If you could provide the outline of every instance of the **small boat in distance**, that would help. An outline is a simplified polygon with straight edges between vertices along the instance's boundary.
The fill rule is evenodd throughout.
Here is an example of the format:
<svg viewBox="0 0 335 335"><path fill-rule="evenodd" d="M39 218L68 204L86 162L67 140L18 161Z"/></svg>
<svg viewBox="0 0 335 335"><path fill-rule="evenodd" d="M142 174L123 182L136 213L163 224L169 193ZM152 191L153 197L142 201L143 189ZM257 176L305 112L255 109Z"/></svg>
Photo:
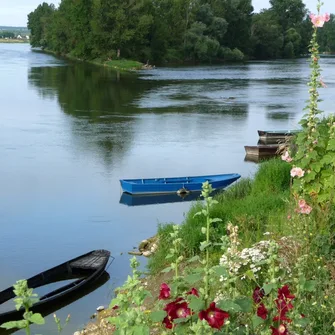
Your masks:
<svg viewBox="0 0 335 335"><path fill-rule="evenodd" d="M298 130L258 130L258 134L260 139L264 141L265 140L282 140L286 138L286 137L290 137L295 135L300 131Z"/></svg>
<svg viewBox="0 0 335 335"><path fill-rule="evenodd" d="M228 186L241 177L238 173L232 174L210 175L183 177L161 178L137 179L126 179L120 180L121 186L124 192L131 194L148 194L179 193L179 194L200 191L202 190L202 184L207 181L212 185L213 189L220 189Z"/></svg>
<svg viewBox="0 0 335 335"><path fill-rule="evenodd" d="M282 146L278 144L274 145L264 145L248 146L244 146L247 156L260 156L258 157L264 156L262 157L269 156L274 156L278 154L279 154L280 151Z"/></svg>
<svg viewBox="0 0 335 335"><path fill-rule="evenodd" d="M34 276L27 280L28 287L33 289L53 283L73 279L77 279L70 283L52 291L39 298L39 301L32 306L31 311L35 312L43 313L44 310L48 310L52 306L59 304L78 295L83 290L89 289L105 272L105 268L110 257L110 252L106 250L95 250L61 264ZM21 320L25 311L22 309L18 310L13 310L6 312L0 314L0 325L6 322ZM0 305L14 298L15 298L14 287L10 287L0 292Z"/></svg>

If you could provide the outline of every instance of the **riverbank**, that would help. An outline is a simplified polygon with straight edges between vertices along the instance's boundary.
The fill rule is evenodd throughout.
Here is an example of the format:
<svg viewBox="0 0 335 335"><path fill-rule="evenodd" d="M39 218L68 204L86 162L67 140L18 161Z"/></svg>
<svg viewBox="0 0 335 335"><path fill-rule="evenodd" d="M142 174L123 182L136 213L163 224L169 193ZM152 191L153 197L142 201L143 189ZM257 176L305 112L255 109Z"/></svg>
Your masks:
<svg viewBox="0 0 335 335"><path fill-rule="evenodd" d="M16 39L8 39L0 38L0 43L29 43L29 41L28 40Z"/></svg>
<svg viewBox="0 0 335 335"><path fill-rule="evenodd" d="M35 49L40 52L49 54L76 62L80 62L102 66L111 68L120 71L135 71L143 69L150 69L154 68L153 66L144 64L140 62L132 60L123 59L115 60L105 60L101 59L87 60L78 58L73 56L69 54L60 54L48 49Z"/></svg>
<svg viewBox="0 0 335 335"><path fill-rule="evenodd" d="M241 330L232 334L247 334L247 328L258 334L263 334L266 329L286 329L301 329L296 334L331 334L335 328L335 284L335 264L333 255L330 251L334 246L333 234L329 228L334 214L332 209L325 217L315 209L313 213L301 214L295 207L295 201L290 194L290 164L279 159L274 159L261 164L253 180L242 180L225 192L215 196L216 203L206 196L206 203L196 203L187 214L184 222L178 227L171 224L160 225L158 231L159 244L158 249L149 262L150 275L140 280L136 268L136 261L132 260L133 274L122 287L117 290L117 298L112 300L110 308L98 314L97 322L89 325L86 331L77 333L91 335L112 334L115 324L121 329L131 327L122 323L124 313L138 317L144 317L142 321L152 325L143 334L161 334L170 324L168 320L161 318L172 312L173 304L182 309L180 299L185 299L194 311L203 308L201 302L188 297L204 291L202 271L209 271L211 280L209 291L212 299L223 302L217 305L225 310L231 322L237 322ZM289 306L277 321L278 304L274 303L277 291L285 290ZM164 301L178 297L193 287L184 297L171 302L162 310ZM203 241L211 220L210 243ZM255 297L257 287L264 290L260 298ZM205 268L196 268L197 258L204 264ZM206 229L206 219L202 214L211 218ZM206 261L206 248L210 248ZM215 279L215 272L219 273L219 279ZM145 315L155 315L150 319ZM249 319L254 313L253 322ZM139 292L144 292L141 299Z"/></svg>

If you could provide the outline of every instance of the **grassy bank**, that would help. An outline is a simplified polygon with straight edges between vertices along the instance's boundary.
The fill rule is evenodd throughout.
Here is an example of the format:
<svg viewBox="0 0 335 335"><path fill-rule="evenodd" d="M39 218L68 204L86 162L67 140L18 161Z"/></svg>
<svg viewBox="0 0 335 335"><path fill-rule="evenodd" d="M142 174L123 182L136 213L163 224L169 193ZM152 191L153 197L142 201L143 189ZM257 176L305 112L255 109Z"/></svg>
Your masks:
<svg viewBox="0 0 335 335"><path fill-rule="evenodd" d="M119 71L134 71L139 70L143 68L145 68L143 63L137 61L124 59L114 60L106 60L98 58L93 60L87 60L78 58L70 54L60 54L48 49L44 49L40 51L46 53L47 53L73 61L78 62L83 62L96 65L101 66L109 67Z"/></svg>
<svg viewBox="0 0 335 335"><path fill-rule="evenodd" d="M226 235L227 222L232 222L240 227L244 233L241 237L242 245L249 245L260 240L265 232L270 231L280 234L286 227L290 182L290 166L286 163L278 159L275 159L262 163L253 180L247 179L243 179L227 190L216 195L215 198L218 202L211 210L211 216L222 219L222 222L214 224L211 229L211 234L213 242L219 243L221 236ZM203 209L203 204L200 202L193 206L187 214L185 220L182 224L180 230L180 235L183 240L182 253L184 257L191 257L199 253L199 245L203 238L200 228L204 225L202 216L193 216L198 212ZM151 273L157 273L166 266L165 254L167 254L171 244L171 239L170 234L172 230L172 224L161 224L158 228L158 234L161 242L158 250L149 261L149 269ZM213 250L211 255L213 262L217 262L221 255L220 246Z"/></svg>

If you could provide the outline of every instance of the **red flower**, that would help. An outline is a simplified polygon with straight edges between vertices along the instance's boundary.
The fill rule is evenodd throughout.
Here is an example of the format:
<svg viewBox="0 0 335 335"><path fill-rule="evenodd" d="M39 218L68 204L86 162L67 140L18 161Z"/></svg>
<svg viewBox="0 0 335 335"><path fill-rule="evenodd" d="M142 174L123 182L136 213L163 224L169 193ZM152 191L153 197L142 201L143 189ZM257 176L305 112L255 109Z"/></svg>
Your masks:
<svg viewBox="0 0 335 335"><path fill-rule="evenodd" d="M196 288L192 288L189 292L186 293L189 295L193 295L199 297L199 294Z"/></svg>
<svg viewBox="0 0 335 335"><path fill-rule="evenodd" d="M216 307L215 306L215 302L212 302L207 310L203 310L199 312L199 316L200 320L201 320L205 319L212 328L221 329L224 324L225 319L229 319L229 314L226 312Z"/></svg>
<svg viewBox="0 0 335 335"><path fill-rule="evenodd" d="M119 307L118 305L114 305L112 308L112 310L116 310L120 308Z"/></svg>
<svg viewBox="0 0 335 335"><path fill-rule="evenodd" d="M256 287L253 292L253 299L256 304L260 303L265 294L263 289L259 288L261 287Z"/></svg>
<svg viewBox="0 0 335 335"><path fill-rule="evenodd" d="M178 318L185 318L191 314L191 311L189 307L188 309L188 304L182 298L178 298L174 301L169 303L165 306L164 311L166 311L168 315L164 318L163 323L168 329L172 329L174 325L173 325L172 321Z"/></svg>
<svg viewBox="0 0 335 335"><path fill-rule="evenodd" d="M291 322L291 319L287 318L286 315L289 310L293 309L294 306L292 305L291 300L295 298L295 297L290 291L287 285L286 285L279 289L278 290L278 297L275 301L279 314L279 315L273 318L273 321L282 321Z"/></svg>
<svg viewBox="0 0 335 335"><path fill-rule="evenodd" d="M165 300L170 298L170 291L171 291L169 287L166 283L165 283L161 284L159 299L161 300Z"/></svg>
<svg viewBox="0 0 335 335"><path fill-rule="evenodd" d="M295 297L295 295L291 294L291 293L288 286L286 285L282 286L284 287L278 289L278 298L281 299L294 299Z"/></svg>
<svg viewBox="0 0 335 335"><path fill-rule="evenodd" d="M167 316L162 320L164 321L162 321L166 328L171 329L173 328L173 325L169 317Z"/></svg>
<svg viewBox="0 0 335 335"><path fill-rule="evenodd" d="M261 318L265 320L266 320L266 319L268 315L268 311L263 303L262 304L261 303L257 309L257 315Z"/></svg>
<svg viewBox="0 0 335 335"><path fill-rule="evenodd" d="M270 327L272 331L271 335L288 335L288 331L287 327L283 324L280 324L279 327L276 328L272 326Z"/></svg>

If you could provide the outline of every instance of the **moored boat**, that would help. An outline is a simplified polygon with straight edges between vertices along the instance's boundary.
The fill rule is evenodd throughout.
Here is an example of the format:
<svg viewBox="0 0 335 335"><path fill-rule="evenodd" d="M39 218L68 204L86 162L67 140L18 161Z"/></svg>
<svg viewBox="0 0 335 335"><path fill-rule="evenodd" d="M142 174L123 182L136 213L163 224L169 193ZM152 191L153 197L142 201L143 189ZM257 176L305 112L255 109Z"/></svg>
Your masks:
<svg viewBox="0 0 335 335"><path fill-rule="evenodd" d="M262 145L250 146L246 146L244 147L247 155L250 156L274 156L279 153L280 149L281 151L281 147L278 143L277 145Z"/></svg>
<svg viewBox="0 0 335 335"><path fill-rule="evenodd" d="M298 130L258 130L258 134L260 139L264 141L267 140L282 140L288 137L290 137L295 135L300 131Z"/></svg>
<svg viewBox="0 0 335 335"><path fill-rule="evenodd" d="M120 180L121 186L124 192L131 194L148 194L179 193L184 193L202 191L202 184L207 181L211 184L214 189L220 189L228 186L241 177L238 173L234 173L232 174L211 175L197 176L183 177L161 178L137 179L126 179Z"/></svg>
<svg viewBox="0 0 335 335"><path fill-rule="evenodd" d="M32 277L27 280L28 287L33 289L53 283L73 279L77 279L65 285L46 294L39 298L39 301L35 303L31 309L34 312L41 312L48 309L53 305L60 304L64 301L72 298L76 296L83 290L87 290L96 283L105 272L105 268L110 257L110 252L106 250L95 250L61 264ZM0 314L0 325L8 321L21 320L24 312L24 309L8 311ZM15 298L14 287L10 287L0 292L0 305L14 298Z"/></svg>

